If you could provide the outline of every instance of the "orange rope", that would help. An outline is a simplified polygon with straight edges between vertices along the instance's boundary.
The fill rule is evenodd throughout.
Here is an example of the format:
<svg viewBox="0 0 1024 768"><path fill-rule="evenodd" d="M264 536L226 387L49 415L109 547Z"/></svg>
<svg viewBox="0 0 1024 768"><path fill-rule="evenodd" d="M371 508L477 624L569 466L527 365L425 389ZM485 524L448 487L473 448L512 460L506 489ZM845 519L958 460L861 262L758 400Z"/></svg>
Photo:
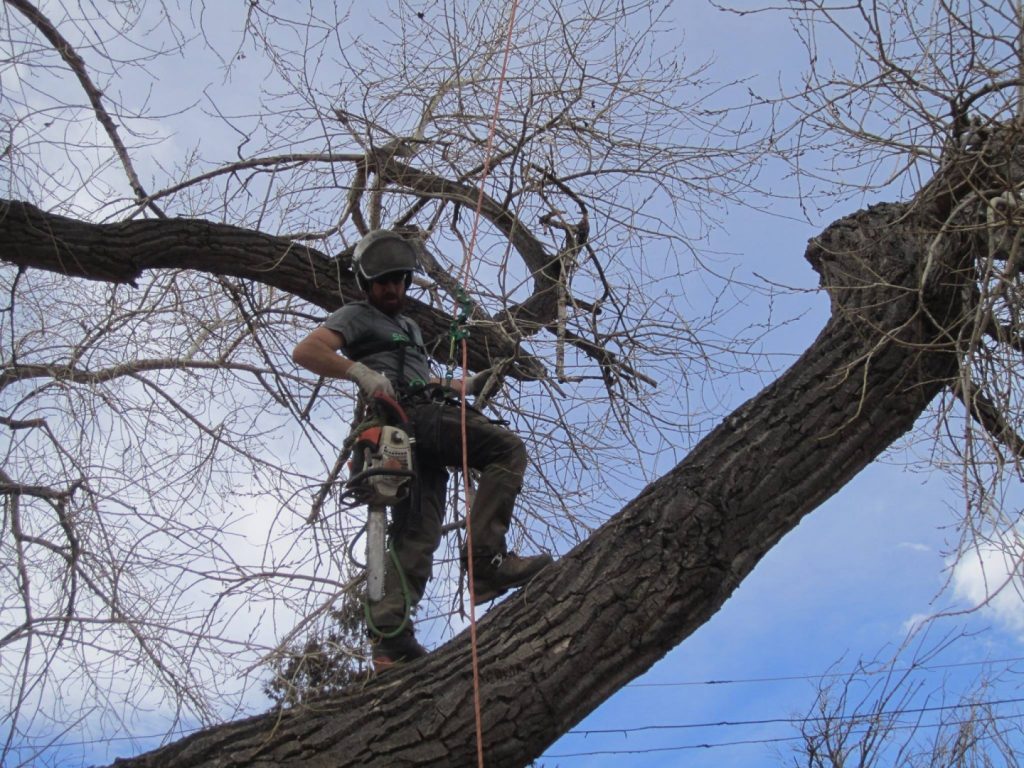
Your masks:
<svg viewBox="0 0 1024 768"><path fill-rule="evenodd" d="M500 108L503 86L506 79L518 0L514 0L511 4L504 58L498 84L484 157L484 161L470 239L462 267L462 288L468 293L471 260L475 248L487 180ZM466 525L467 576L469 582L471 651L478 768L484 768L483 735L475 608L475 591L473 583L474 566L471 515L467 508ZM463 394L461 401L461 431L463 467L464 495L467 503L470 495L465 386L468 361L468 345L464 337L461 341L462 386Z"/></svg>

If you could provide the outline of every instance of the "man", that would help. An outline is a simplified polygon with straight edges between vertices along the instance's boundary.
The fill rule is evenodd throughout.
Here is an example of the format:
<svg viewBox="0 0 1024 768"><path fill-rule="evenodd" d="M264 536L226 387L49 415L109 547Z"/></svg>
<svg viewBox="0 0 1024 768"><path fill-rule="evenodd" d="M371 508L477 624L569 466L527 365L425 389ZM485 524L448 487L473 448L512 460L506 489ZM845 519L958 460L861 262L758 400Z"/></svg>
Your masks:
<svg viewBox="0 0 1024 768"><path fill-rule="evenodd" d="M369 632L374 641L373 666L379 671L397 662L410 661L428 653L415 638L409 615L421 598L432 571L433 554L440 544L449 466L462 466L462 413L431 373L419 326L402 312L408 287L418 265L415 249L395 232L376 229L356 245L351 265L366 300L344 305L294 347L293 358L297 364L321 376L348 379L368 398L380 393L396 398L404 407L414 430L417 491L392 509L391 544L401 571L388 561L384 597L369 606ZM527 463L526 449L519 437L471 409L466 409L466 438L470 466L481 472L471 513L474 604L484 603L526 583L553 559L547 554L524 558L508 552L505 539ZM478 394L490 372L482 372L466 380L465 395Z"/></svg>

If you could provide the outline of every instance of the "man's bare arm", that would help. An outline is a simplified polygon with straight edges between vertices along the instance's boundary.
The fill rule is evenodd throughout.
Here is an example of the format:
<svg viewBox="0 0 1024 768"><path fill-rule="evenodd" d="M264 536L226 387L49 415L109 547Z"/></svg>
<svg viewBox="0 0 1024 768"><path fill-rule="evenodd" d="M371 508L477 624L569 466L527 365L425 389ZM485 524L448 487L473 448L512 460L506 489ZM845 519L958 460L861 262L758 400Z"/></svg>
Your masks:
<svg viewBox="0 0 1024 768"><path fill-rule="evenodd" d="M311 332L295 346L292 356L293 361L298 365L316 374L326 377L348 379L349 370L355 363L339 353L344 344L342 335L321 325Z"/></svg>
<svg viewBox="0 0 1024 768"><path fill-rule="evenodd" d="M395 394L392 384L386 377L362 364L349 359L338 353L344 345L344 336L321 325L310 333L295 346L292 356L295 363L320 376L350 380L356 383L365 396L371 397L377 394L383 394L393 398Z"/></svg>

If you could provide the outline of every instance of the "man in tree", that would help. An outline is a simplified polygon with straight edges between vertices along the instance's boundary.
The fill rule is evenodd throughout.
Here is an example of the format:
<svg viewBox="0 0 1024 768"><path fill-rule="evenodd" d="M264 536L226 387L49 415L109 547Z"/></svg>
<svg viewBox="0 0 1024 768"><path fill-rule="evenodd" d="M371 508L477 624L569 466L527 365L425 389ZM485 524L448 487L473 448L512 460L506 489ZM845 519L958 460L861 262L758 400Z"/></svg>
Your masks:
<svg viewBox="0 0 1024 768"><path fill-rule="evenodd" d="M367 234L355 247L352 269L367 300L344 305L294 347L293 360L318 375L352 380L366 399L381 394L399 399L412 423L416 449L416 492L394 507L390 534L398 566L388 562L384 598L371 604L368 629L374 642L373 663L378 671L402 661L410 661L428 653L417 641L408 614L415 608L432 573L433 554L441 540L449 466L462 466L463 409L452 406L452 391L432 377L419 326L401 313L417 261L415 249L397 233L380 229ZM553 560L548 554L524 557L508 551L505 539L528 459L522 439L470 407L465 411L465 432L470 466L482 472L471 519L474 605L487 602L527 582ZM483 371L467 379L456 395L478 395L492 372Z"/></svg>

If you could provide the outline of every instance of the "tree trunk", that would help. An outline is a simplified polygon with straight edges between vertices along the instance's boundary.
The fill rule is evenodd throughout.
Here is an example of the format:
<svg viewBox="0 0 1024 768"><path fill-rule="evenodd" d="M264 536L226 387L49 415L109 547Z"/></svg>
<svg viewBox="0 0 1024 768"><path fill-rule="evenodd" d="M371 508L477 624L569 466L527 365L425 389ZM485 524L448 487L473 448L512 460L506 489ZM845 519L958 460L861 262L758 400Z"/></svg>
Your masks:
<svg viewBox="0 0 1024 768"><path fill-rule="evenodd" d="M926 233L936 228L920 204L879 206L837 222L809 245L807 254L833 299L832 317L812 346L781 378L728 417L675 468L647 488L610 521L525 588L488 613L478 627L485 762L491 767L527 765L575 724L707 621L763 556L808 513L839 489L906 431L957 370L957 359L939 341L944 331L934 324L959 315L956 274L965 280L970 272L939 261L958 258L954 248L933 255L924 281ZM465 633L421 661L389 672L349 695L283 713L273 713L212 728L143 756L115 762L119 766L463 766L477 763L469 639ZM188 266L218 272L212 256Z"/></svg>

